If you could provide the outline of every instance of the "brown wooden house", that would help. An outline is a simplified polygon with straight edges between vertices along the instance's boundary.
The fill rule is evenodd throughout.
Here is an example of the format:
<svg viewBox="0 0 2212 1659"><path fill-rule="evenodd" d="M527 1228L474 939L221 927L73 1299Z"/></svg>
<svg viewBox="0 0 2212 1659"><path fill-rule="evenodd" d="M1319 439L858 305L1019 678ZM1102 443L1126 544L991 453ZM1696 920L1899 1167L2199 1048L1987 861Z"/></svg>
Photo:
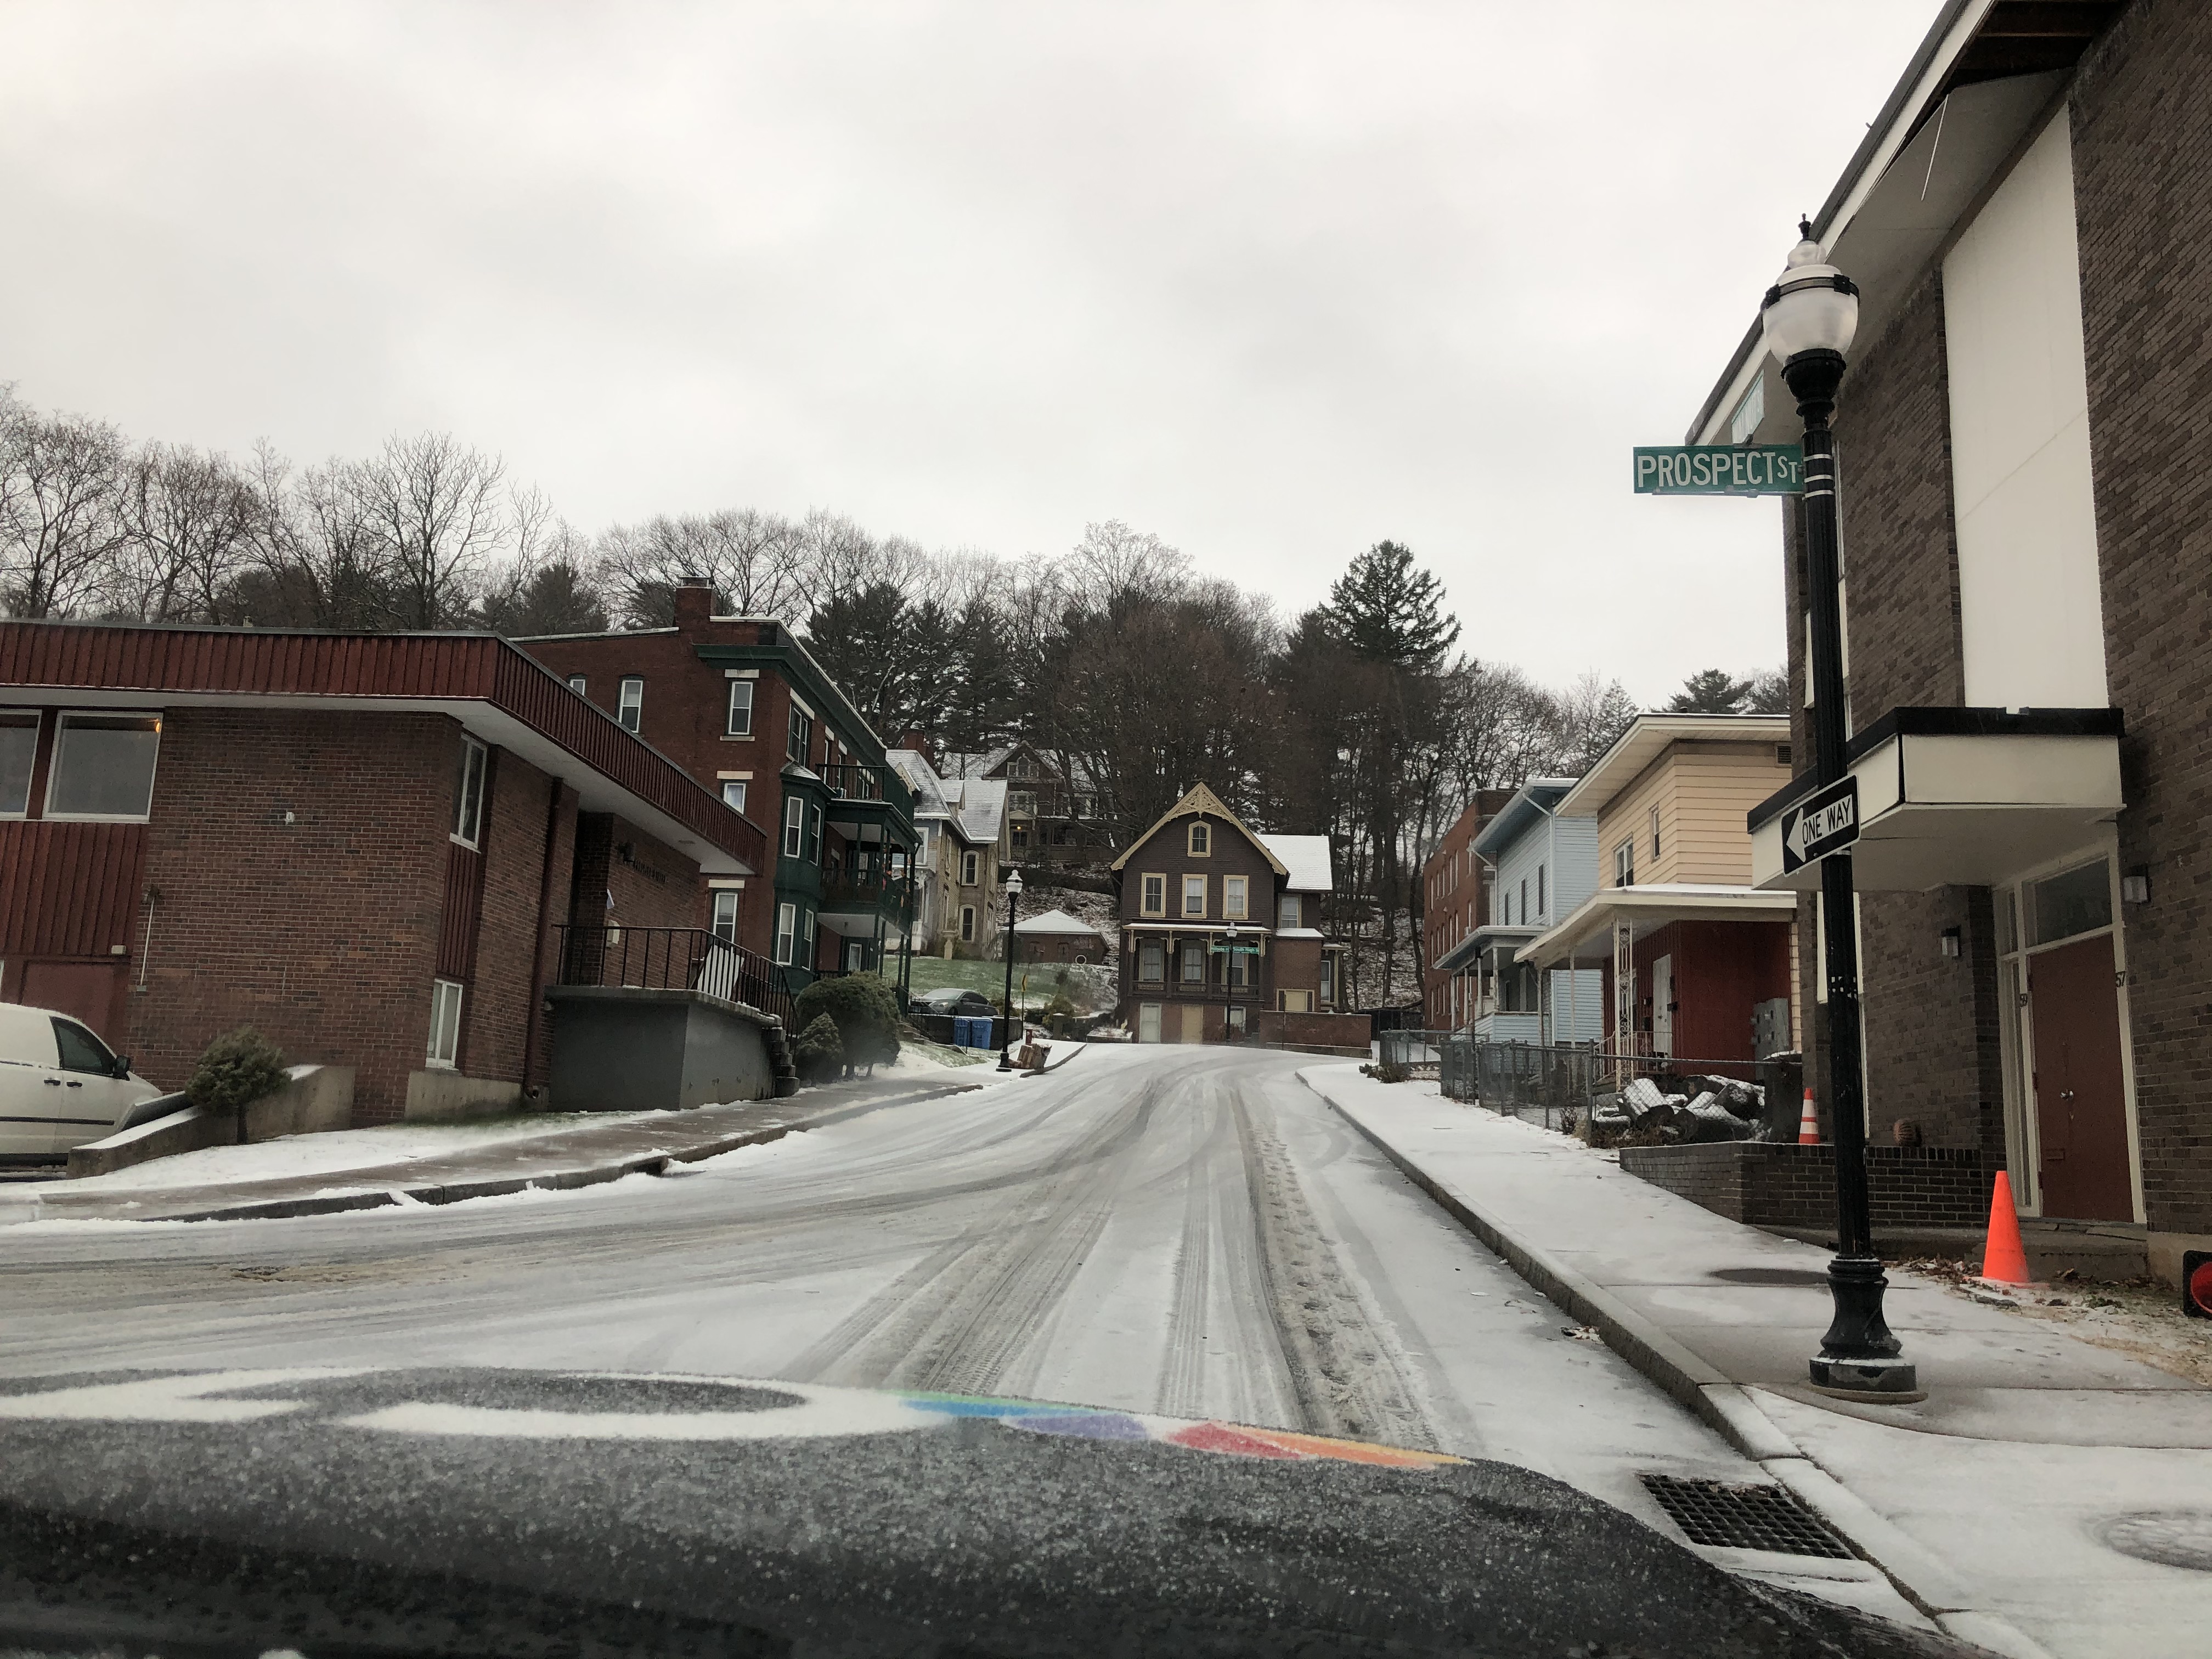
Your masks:
<svg viewBox="0 0 2212 1659"><path fill-rule="evenodd" d="M1367 1021L1347 1018L1341 1009L1340 947L1327 941L1319 924L1332 879L1326 836L1264 835L1249 829L1202 783L1191 790L1116 860L1121 1007L1138 1042L1197 1042L1258 1039L1365 1048Z"/></svg>

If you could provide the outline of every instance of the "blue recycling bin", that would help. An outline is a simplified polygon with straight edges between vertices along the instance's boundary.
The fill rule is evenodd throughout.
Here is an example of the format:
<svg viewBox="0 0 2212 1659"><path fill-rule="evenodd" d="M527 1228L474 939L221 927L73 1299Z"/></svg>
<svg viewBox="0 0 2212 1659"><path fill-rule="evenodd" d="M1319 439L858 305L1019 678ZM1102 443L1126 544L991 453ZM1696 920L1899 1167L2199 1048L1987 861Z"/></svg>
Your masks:
<svg viewBox="0 0 2212 1659"><path fill-rule="evenodd" d="M964 1048L985 1047L986 1042L976 1036L976 1027L982 1023L974 1017L955 1015L952 1021L954 1047Z"/></svg>

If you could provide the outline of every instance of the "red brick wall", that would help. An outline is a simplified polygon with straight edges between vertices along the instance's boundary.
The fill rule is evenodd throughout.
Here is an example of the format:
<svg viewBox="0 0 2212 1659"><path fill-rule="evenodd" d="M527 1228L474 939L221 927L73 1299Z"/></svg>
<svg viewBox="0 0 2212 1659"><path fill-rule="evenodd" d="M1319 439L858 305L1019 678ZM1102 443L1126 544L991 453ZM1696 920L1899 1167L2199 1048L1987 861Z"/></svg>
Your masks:
<svg viewBox="0 0 2212 1659"><path fill-rule="evenodd" d="M2212 860L2204 855L2206 805L2212 796L2212 531L2205 477L2193 464L2212 392L2212 200L2203 183L2212 173L2212 11L2197 0L2137 0L2087 57L2072 89L2072 138L2106 655L2112 701L2126 714L2119 866L2149 872L2152 902L2124 909L2129 1004L2148 1221L2153 1230L2204 1233L2212 1226Z"/></svg>
<svg viewBox="0 0 2212 1659"><path fill-rule="evenodd" d="M1443 837L1423 866L1420 895L1421 980L1425 1024L1428 1029L1441 1030L1451 1027L1450 975L1436 970L1431 965L1458 940L1488 920L1489 869L1466 851L1477 834L1512 797L1510 790L1481 790Z"/></svg>
<svg viewBox="0 0 2212 1659"><path fill-rule="evenodd" d="M459 738L458 724L441 715L173 708L167 714L147 840L146 882L157 896L143 990L131 993L128 1046L143 1072L167 1087L181 1087L204 1045L223 1030L250 1022L284 1048L290 1061L357 1065L356 1121L398 1116L404 1104L406 1073L422 1066Z"/></svg>
<svg viewBox="0 0 2212 1659"><path fill-rule="evenodd" d="M520 1079L530 1023L539 1017L539 989L531 979L539 938L541 919L538 907L545 870L550 799L559 785L511 753L501 751L496 758L482 838L483 879L471 979L464 1005L464 1028L458 1067L471 1076L502 1079ZM556 906L566 901L570 872L556 870Z"/></svg>

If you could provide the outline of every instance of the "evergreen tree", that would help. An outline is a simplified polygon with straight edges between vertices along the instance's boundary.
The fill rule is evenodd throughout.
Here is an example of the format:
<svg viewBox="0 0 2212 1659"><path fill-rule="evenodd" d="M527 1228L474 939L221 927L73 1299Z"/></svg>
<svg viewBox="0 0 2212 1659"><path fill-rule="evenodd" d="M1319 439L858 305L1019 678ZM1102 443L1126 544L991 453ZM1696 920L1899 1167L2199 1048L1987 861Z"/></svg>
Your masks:
<svg viewBox="0 0 2212 1659"><path fill-rule="evenodd" d="M1410 548L1385 539L1355 558L1333 586L1322 611L1336 636L1362 656L1397 667L1423 672L1435 669L1460 637L1460 623L1444 612L1443 586L1432 574L1415 565Z"/></svg>
<svg viewBox="0 0 2212 1659"><path fill-rule="evenodd" d="M1668 712L1698 714L1732 714L1742 711L1747 696L1753 690L1753 681L1735 679L1718 668L1710 668L1691 675L1668 705Z"/></svg>

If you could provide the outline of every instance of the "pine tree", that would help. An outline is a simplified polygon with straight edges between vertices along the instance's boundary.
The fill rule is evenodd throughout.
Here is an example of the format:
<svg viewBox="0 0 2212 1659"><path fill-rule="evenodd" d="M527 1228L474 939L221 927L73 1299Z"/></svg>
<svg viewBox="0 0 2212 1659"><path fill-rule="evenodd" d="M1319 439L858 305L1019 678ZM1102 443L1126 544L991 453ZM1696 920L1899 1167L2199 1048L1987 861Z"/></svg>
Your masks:
<svg viewBox="0 0 2212 1659"><path fill-rule="evenodd" d="M1687 677L1682 688L1668 704L1668 712L1698 714L1730 714L1741 712L1747 695L1753 690L1753 683L1748 680L1739 681L1718 668L1709 668Z"/></svg>
<svg viewBox="0 0 2212 1659"><path fill-rule="evenodd" d="M1385 539L1356 557L1334 584L1322 610L1335 635L1360 655L1401 668L1425 672L1435 669L1460 637L1460 623L1443 611L1443 586L1432 574L1415 565L1410 548Z"/></svg>

